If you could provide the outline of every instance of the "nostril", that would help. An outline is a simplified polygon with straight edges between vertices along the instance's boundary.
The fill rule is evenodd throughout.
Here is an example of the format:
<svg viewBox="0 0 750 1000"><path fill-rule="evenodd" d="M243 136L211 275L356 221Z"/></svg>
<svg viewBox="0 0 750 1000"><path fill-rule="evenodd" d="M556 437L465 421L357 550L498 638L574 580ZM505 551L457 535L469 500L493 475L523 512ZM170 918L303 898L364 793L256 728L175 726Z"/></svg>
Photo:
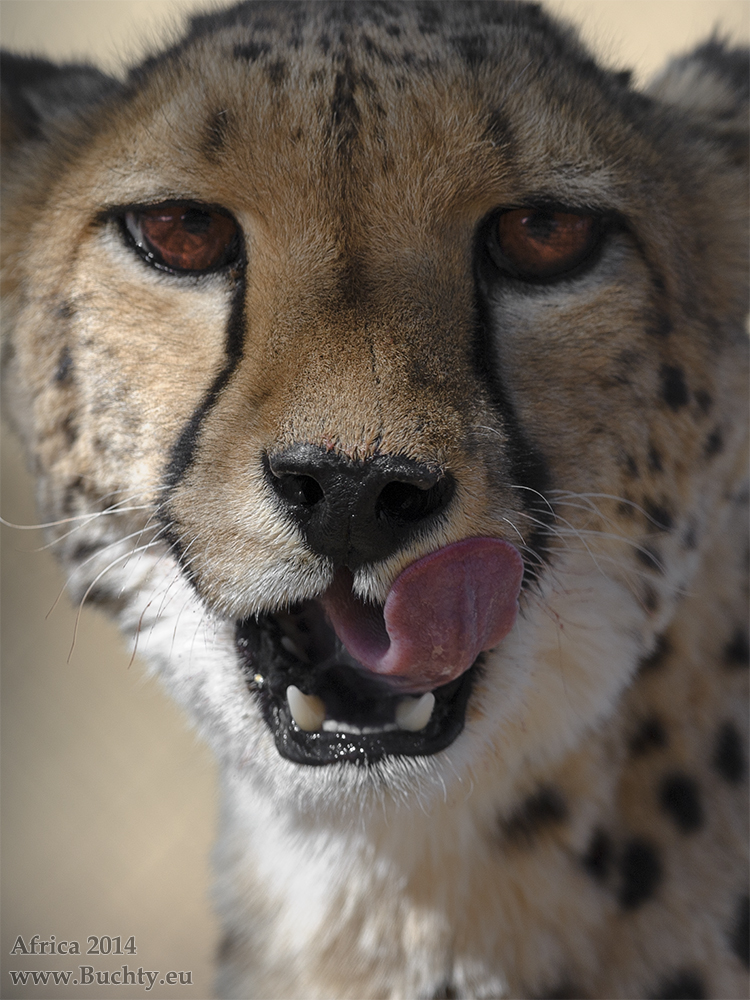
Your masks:
<svg viewBox="0 0 750 1000"><path fill-rule="evenodd" d="M364 460L355 460L326 447L303 443L261 456L266 480L287 515L302 532L307 543L313 551L353 571L359 566L386 558L405 544L414 532L426 529L431 521L444 514L457 490L456 481L449 471L399 455L379 454Z"/></svg>
<svg viewBox="0 0 750 1000"><path fill-rule="evenodd" d="M274 490L288 505L312 507L324 498L324 491L316 480L310 476L289 474L283 475L272 474L271 480Z"/></svg>
<svg viewBox="0 0 750 1000"><path fill-rule="evenodd" d="M415 522L424 520L446 506L453 492L452 479L446 476L430 487L424 488L410 483L395 481L388 483L379 495L376 505L376 513L404 522Z"/></svg>

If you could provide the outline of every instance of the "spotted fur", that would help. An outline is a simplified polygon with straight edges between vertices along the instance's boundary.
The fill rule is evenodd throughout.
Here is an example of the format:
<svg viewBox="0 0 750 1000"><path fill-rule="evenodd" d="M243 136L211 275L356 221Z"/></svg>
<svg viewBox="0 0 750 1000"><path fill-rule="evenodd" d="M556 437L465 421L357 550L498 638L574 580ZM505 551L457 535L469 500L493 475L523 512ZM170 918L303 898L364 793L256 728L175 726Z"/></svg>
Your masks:
<svg viewBox="0 0 750 1000"><path fill-rule="evenodd" d="M572 33L531 3L326 3L255 2L194 19L185 37L115 82L89 66L62 66L6 55L3 62L4 400L38 478L40 508L77 596L106 607L196 722L220 761L225 808L216 858L216 900L226 934L219 958L219 993L236 997L747 997L748 935L747 856L747 54L713 40L670 65L646 93L597 66ZM313 767L280 756L236 640L236 625L321 594L335 570L273 496L264 460L302 444L356 469L390 455L450 475L457 486L443 514L384 555L355 566L352 587L362 598L381 603L402 569L429 553L470 536L499 536L518 546L526 566L515 629L477 667L461 735L439 752ZM560 281L524 284L499 273L487 247L498 210L540 204L596 213L608 226L595 255ZM124 208L172 199L219 207L238 221L243 246L224 270L192 278L153 268L128 244L120 222Z"/></svg>

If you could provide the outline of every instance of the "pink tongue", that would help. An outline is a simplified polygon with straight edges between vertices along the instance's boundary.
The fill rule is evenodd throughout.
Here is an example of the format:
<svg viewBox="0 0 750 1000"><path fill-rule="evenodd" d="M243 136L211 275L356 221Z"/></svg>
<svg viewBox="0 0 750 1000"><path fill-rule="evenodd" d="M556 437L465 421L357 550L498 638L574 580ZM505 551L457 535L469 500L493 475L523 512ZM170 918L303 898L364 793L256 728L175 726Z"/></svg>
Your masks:
<svg viewBox="0 0 750 1000"><path fill-rule="evenodd" d="M442 548L408 566L395 580L382 610L353 596L350 577L341 575L320 599L335 631L347 650L367 669L388 678L401 690L417 693L448 683L467 670L480 652L494 647L506 636L515 621L523 570L521 555L510 543L494 538L469 538Z"/></svg>

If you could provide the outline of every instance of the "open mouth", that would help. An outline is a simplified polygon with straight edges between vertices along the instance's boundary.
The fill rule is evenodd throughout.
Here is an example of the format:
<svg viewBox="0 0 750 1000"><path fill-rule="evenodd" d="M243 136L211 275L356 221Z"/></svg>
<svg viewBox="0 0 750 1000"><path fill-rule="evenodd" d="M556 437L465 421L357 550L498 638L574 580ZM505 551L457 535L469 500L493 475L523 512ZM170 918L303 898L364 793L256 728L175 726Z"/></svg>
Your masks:
<svg viewBox="0 0 750 1000"><path fill-rule="evenodd" d="M255 695L281 755L297 763L315 765L346 762L369 765L387 755L430 755L448 746L461 732L475 669L469 669L457 679L418 696L396 693L387 681L372 676L351 655L334 632L319 602L311 599L286 612L248 619L237 624L236 641L241 654L248 686Z"/></svg>
<svg viewBox="0 0 750 1000"><path fill-rule="evenodd" d="M281 756L298 763L316 765L350 762L366 766L388 755L422 756L434 754L452 743L464 727L465 711L483 651L492 649L505 637L515 620L524 562L511 544L496 538L470 538L447 546L412 563L395 579L383 607L364 603L353 593L351 574L339 570L327 592L289 608L240 621L236 629L236 642L250 691L254 694Z"/></svg>

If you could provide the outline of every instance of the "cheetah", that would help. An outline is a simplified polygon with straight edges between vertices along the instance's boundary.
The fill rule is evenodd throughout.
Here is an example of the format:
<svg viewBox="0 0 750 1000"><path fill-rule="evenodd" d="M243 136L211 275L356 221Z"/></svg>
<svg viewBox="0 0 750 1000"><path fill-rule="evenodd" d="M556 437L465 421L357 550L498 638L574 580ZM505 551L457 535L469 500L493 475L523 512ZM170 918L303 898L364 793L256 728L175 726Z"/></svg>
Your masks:
<svg viewBox="0 0 750 1000"><path fill-rule="evenodd" d="M214 750L221 774L222 825L216 850L216 905L225 932L218 959L218 995L243 998L746 997L748 993L747 722L747 297L748 54L714 38L670 64L645 92L596 64L572 31L531 2L251 2L193 18L184 37L115 81L91 66L3 56L3 403L37 478L39 507L75 595L112 613Z"/></svg>

